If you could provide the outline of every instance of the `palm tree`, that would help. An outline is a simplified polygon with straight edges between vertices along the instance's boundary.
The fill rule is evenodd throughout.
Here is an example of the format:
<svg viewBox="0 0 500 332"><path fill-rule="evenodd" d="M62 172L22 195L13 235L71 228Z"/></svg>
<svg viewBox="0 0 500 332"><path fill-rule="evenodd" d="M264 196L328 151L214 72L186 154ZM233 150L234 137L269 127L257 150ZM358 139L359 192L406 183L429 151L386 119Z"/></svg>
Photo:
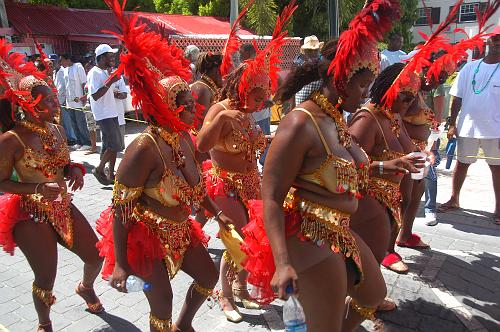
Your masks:
<svg viewBox="0 0 500 332"><path fill-rule="evenodd" d="M254 3L249 10L246 16L246 22L248 26L255 30L258 35L267 35L271 34L274 28L276 20L278 7L275 0L255 0ZM244 8L250 0L240 0L240 8Z"/></svg>

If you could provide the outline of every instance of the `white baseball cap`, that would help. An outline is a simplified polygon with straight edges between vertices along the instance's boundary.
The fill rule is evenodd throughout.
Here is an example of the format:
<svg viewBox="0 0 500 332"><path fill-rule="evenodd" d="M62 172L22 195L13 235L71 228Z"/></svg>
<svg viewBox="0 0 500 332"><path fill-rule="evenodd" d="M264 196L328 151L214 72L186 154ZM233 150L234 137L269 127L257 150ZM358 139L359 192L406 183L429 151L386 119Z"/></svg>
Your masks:
<svg viewBox="0 0 500 332"><path fill-rule="evenodd" d="M106 53L117 53L118 51L118 49L114 49L110 46L107 44L101 44L95 49L95 53L96 57Z"/></svg>

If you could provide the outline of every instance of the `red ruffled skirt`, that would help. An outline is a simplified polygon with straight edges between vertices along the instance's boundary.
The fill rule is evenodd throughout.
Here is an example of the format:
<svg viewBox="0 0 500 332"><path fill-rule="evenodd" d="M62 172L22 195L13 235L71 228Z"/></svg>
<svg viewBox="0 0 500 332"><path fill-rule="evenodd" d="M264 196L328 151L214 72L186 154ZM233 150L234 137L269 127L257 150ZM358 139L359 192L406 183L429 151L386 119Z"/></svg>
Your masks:
<svg viewBox="0 0 500 332"><path fill-rule="evenodd" d="M362 282L362 267L360 253L355 240L349 229L349 216L342 212L324 207L312 202L291 196L284 204L285 224L285 236L288 238L296 236L303 241L310 241L321 246L326 242L333 252L342 254L347 259L352 260L352 265L360 275L357 281ZM244 268L249 272L248 282L254 286L253 296L261 303L268 304L277 297L271 287L271 282L276 270L269 240L265 231L263 219L263 205L261 200L254 200L249 202L249 223L243 228L244 238L242 249L248 257L243 264Z"/></svg>
<svg viewBox="0 0 500 332"><path fill-rule="evenodd" d="M49 202L44 200L38 195L27 195L5 194L0 196L0 246L8 253L13 255L16 245L14 237L14 229L18 222L27 221L47 222L52 226L54 230L70 249L73 244L73 220L71 214L71 195L67 194L63 194L60 201Z"/></svg>
<svg viewBox="0 0 500 332"><path fill-rule="evenodd" d="M207 193L211 199L218 197L233 197L238 198L246 205L249 200L260 199L261 183L261 178L257 168L246 173L235 172L226 170L212 163L211 159L203 162L203 171Z"/></svg>
<svg viewBox="0 0 500 332"><path fill-rule="evenodd" d="M174 222L156 214L138 204L134 209L133 218L128 222L127 257L128 262L134 274L144 278L151 275L154 262L160 260L165 263L171 279L175 276L181 267L186 249L200 245L208 246L209 237L202 231L200 223L190 218L183 222ZM103 237L97 244L100 255L105 258L102 275L106 281L112 274L115 264L113 233L114 210L110 207L102 212L96 223L96 230Z"/></svg>
<svg viewBox="0 0 500 332"><path fill-rule="evenodd" d="M26 221L31 219L27 212L22 209L22 199L20 195L10 194L5 194L0 197L0 246L3 247L3 250L13 256L16 245L13 234L16 224L21 221Z"/></svg>

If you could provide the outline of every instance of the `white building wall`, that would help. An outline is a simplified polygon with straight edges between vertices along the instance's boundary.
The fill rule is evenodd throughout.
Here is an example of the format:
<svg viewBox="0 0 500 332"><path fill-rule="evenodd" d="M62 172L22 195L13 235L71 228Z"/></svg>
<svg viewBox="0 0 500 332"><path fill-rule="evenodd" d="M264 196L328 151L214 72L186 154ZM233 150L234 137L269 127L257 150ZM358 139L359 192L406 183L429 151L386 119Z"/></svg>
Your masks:
<svg viewBox="0 0 500 332"><path fill-rule="evenodd" d="M478 32L478 22L466 22L464 23L456 23L452 24L450 29L446 33L452 42L456 42L464 37L463 33L454 33L453 31L457 28L463 28L470 36ZM444 21L449 13L450 7L454 5L456 1L454 0L426 0L426 4L428 8L440 7L440 22ZM413 27L412 31L413 33L413 42L416 43L423 41L423 39L417 31L421 31L428 35L431 33L430 27L418 25ZM488 25L492 24L493 26L500 25L500 10L492 16L488 22ZM483 0L465 0L464 4L476 3L481 2L487 2ZM434 24L435 29L440 24ZM423 7L420 3L419 7Z"/></svg>

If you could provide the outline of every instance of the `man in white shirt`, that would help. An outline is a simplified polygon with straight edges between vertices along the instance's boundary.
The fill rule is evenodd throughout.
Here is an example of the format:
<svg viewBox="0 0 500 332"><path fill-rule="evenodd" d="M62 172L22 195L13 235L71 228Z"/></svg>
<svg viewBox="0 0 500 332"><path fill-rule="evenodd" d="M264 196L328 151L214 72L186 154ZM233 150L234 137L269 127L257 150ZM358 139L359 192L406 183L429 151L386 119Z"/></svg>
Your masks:
<svg viewBox="0 0 500 332"><path fill-rule="evenodd" d="M495 211L495 223L500 225L500 87L500 25L493 30L493 35L488 39L487 43L489 50L487 55L483 59L474 61L465 65L459 73L449 93L454 97L452 101L448 138L457 137L457 163L453 175L452 195L449 201L441 206L438 212L444 212L459 208L459 195L467 174L468 167L477 160L477 155L481 146L492 174L496 202Z"/></svg>
<svg viewBox="0 0 500 332"><path fill-rule="evenodd" d="M384 60L381 64L381 70L383 70L387 67L395 63L401 62L403 61L403 57L407 55L406 52L402 51L401 48L403 44L403 37L399 33L395 33L391 35L389 40L388 49L382 51L381 54L384 56L383 60Z"/></svg>
<svg viewBox="0 0 500 332"><path fill-rule="evenodd" d="M72 125L77 141L78 149L82 151L90 150L90 141L89 132L87 127L85 115L83 111L86 101L86 96L84 93L84 89L86 82L86 76L85 71L81 63L77 62L74 56L65 55L61 55L61 64L64 68L63 74L64 72L65 95L66 99L65 103L68 113L70 116Z"/></svg>
<svg viewBox="0 0 500 332"><path fill-rule="evenodd" d="M118 121L120 129L121 141L122 145L122 149L125 149L125 127L126 123L125 118L125 105L124 101L126 100L128 91L124 80L122 76L116 83L114 83L112 87L115 99L117 109L118 117Z"/></svg>
<svg viewBox="0 0 500 332"><path fill-rule="evenodd" d="M121 76L115 76L111 79L107 70L112 66L115 54L119 50L111 48L108 44L100 44L95 51L97 65L89 71L87 79L87 85L89 90L91 109L95 119L101 131L102 148L100 164L92 170L93 174L101 184L106 185L110 184L114 182L114 171L117 153L122 151L120 130L118 120L118 113L114 93L112 88L113 84L119 80ZM104 174L104 166L109 163L109 175Z"/></svg>
<svg viewBox="0 0 500 332"><path fill-rule="evenodd" d="M51 54L48 58L52 61L54 70L52 79L57 90L58 94L58 99L61 109L60 121L65 131L68 145L73 146L76 142L76 138L73 130L70 116L67 110L64 106L66 101L64 77L64 69L61 65L59 56L55 54Z"/></svg>

